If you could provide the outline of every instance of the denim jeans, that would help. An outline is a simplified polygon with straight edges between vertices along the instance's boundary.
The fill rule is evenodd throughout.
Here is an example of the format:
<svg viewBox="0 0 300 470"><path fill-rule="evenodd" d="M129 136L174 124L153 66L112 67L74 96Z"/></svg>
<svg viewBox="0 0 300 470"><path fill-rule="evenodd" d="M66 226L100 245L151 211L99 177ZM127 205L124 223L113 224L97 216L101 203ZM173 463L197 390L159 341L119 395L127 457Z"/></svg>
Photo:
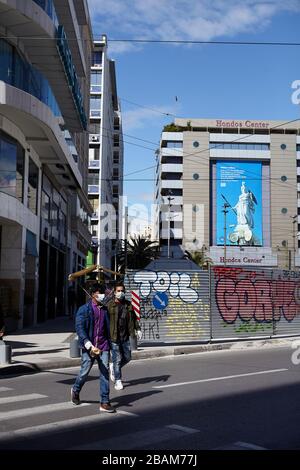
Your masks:
<svg viewBox="0 0 300 470"><path fill-rule="evenodd" d="M120 380L122 379L122 375L121 368L128 363L131 359L131 355L130 340L126 341L117 343L111 342L111 354L113 365L114 370L115 380Z"/></svg>
<svg viewBox="0 0 300 470"><path fill-rule="evenodd" d="M93 365L95 360L98 362L99 372L99 385L100 403L109 403L109 351L103 351L98 358L91 358L88 352L83 351L81 361L81 368L73 387L74 392L80 393L81 390L87 379L89 373Z"/></svg>

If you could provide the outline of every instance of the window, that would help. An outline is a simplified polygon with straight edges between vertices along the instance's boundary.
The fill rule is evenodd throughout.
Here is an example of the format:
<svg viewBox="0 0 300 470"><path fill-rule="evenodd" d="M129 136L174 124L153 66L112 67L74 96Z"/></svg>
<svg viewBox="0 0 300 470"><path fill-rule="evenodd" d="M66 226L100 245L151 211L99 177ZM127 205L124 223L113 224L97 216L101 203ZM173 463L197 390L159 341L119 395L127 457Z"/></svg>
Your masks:
<svg viewBox="0 0 300 470"><path fill-rule="evenodd" d="M114 168L113 171L113 180L116 181L119 179L119 172L118 168Z"/></svg>
<svg viewBox="0 0 300 470"><path fill-rule="evenodd" d="M102 72L100 71L92 71L91 74L91 92L101 92L102 86Z"/></svg>
<svg viewBox="0 0 300 470"><path fill-rule="evenodd" d="M102 52L98 51L99 52L93 52L92 55L92 66L100 66L102 63Z"/></svg>
<svg viewBox="0 0 300 470"><path fill-rule="evenodd" d="M35 214L37 214L38 190L38 172L39 172L38 168L32 160L33 159L29 158L28 182L28 200L27 207Z"/></svg>
<svg viewBox="0 0 300 470"><path fill-rule="evenodd" d="M270 148L270 144L264 143L248 143L228 142L210 142L209 147L211 149L221 149L242 150L269 150Z"/></svg>
<svg viewBox="0 0 300 470"><path fill-rule="evenodd" d="M117 147L119 146L119 135L114 134L114 146Z"/></svg>
<svg viewBox="0 0 300 470"><path fill-rule="evenodd" d="M88 185L99 185L99 173L97 172L93 172L89 171L88 176Z"/></svg>
<svg viewBox="0 0 300 470"><path fill-rule="evenodd" d="M90 96L90 116L93 117L101 117L101 97L97 96Z"/></svg>
<svg viewBox="0 0 300 470"><path fill-rule="evenodd" d="M24 156L24 151L20 144L9 136L3 132L0 132L0 191L15 197L21 202L23 202Z"/></svg>
<svg viewBox="0 0 300 470"><path fill-rule="evenodd" d="M300 151L300 144L296 144L296 151Z"/></svg>
<svg viewBox="0 0 300 470"><path fill-rule="evenodd" d="M119 164L119 152L114 151L113 154L113 163L115 164Z"/></svg>
<svg viewBox="0 0 300 470"><path fill-rule="evenodd" d="M118 186L114 185L113 186L113 197L118 197L118 193L119 189Z"/></svg>
<svg viewBox="0 0 300 470"><path fill-rule="evenodd" d="M50 223L50 198L46 192L42 190L41 212L41 215L43 219L49 223Z"/></svg>
<svg viewBox="0 0 300 470"><path fill-rule="evenodd" d="M169 148L183 148L183 142L173 141L167 141L166 143L166 147Z"/></svg>

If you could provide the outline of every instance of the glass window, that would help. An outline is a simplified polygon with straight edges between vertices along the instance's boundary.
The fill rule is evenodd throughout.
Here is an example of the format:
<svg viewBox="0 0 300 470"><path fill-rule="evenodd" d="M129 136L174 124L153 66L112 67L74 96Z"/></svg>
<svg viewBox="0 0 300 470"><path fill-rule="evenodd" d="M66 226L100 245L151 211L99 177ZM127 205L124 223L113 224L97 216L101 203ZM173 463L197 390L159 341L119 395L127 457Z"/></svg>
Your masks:
<svg viewBox="0 0 300 470"><path fill-rule="evenodd" d="M101 97L97 96L91 96L90 99L90 116L93 117L101 117Z"/></svg>
<svg viewBox="0 0 300 470"><path fill-rule="evenodd" d="M183 148L183 142L172 141L168 141L166 145L167 148Z"/></svg>
<svg viewBox="0 0 300 470"><path fill-rule="evenodd" d="M92 55L92 66L100 66L102 63L102 52L98 51L99 52L93 52Z"/></svg>
<svg viewBox="0 0 300 470"><path fill-rule="evenodd" d="M46 192L42 190L41 212L42 218L48 222L49 224L50 222L50 198Z"/></svg>
<svg viewBox="0 0 300 470"><path fill-rule="evenodd" d="M102 72L100 71L92 71L91 74L91 92L101 92L102 84Z"/></svg>
<svg viewBox="0 0 300 470"><path fill-rule="evenodd" d="M119 152L113 152L113 162L114 164L118 164L119 162Z"/></svg>
<svg viewBox="0 0 300 470"><path fill-rule="evenodd" d="M28 182L28 200L27 207L35 214L37 214L38 190L38 172L39 172L38 168L32 160L33 159L29 158Z"/></svg>
<svg viewBox="0 0 300 470"><path fill-rule="evenodd" d="M0 191L15 197L23 203L23 190L24 168L24 151L20 144L9 136L1 132L0 135Z"/></svg>

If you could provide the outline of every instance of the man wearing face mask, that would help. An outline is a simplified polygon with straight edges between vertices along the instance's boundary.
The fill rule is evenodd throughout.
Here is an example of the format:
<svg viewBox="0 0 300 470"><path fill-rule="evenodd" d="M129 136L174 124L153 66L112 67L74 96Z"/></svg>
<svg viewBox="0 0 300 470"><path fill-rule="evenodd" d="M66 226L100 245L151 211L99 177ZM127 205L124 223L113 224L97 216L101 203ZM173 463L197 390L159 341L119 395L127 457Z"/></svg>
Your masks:
<svg viewBox="0 0 300 470"><path fill-rule="evenodd" d="M122 367L128 363L131 359L130 336L137 334L139 340L142 335L139 324L130 302L125 299L125 288L123 283L116 283L114 290L114 299L108 303L108 310L110 322L111 351L112 361L110 365L110 375L111 379L115 384L115 390L123 390L122 375Z"/></svg>
<svg viewBox="0 0 300 470"><path fill-rule="evenodd" d="M79 394L95 361L97 361L99 369L99 377L100 411L112 413L116 410L110 405L109 394L109 354L110 348L109 344L110 338L110 330L107 309L102 303L105 297L105 287L99 284L95 284L90 289L91 300L86 304L80 307L76 315L76 331L82 351L81 364L81 369L71 390L71 400L74 405L80 405L80 399Z"/></svg>

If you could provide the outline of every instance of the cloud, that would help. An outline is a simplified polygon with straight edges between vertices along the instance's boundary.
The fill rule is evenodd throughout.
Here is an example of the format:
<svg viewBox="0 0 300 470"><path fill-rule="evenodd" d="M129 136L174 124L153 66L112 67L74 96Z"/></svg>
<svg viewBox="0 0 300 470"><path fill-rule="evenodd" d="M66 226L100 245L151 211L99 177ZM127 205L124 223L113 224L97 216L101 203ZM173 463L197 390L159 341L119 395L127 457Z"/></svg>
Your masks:
<svg viewBox="0 0 300 470"><path fill-rule="evenodd" d="M173 108L169 106L149 105L149 108L136 108L132 110L122 112L122 122L124 133L134 130L143 128L152 124L157 124L157 122L162 122L165 118L161 113L170 113L169 121L172 121L174 115L178 114L178 111Z"/></svg>
<svg viewBox="0 0 300 470"><path fill-rule="evenodd" d="M246 0L216 0L212 2L208 0L172 0L149 0L145 1L135 0L88 0L94 29L98 34L106 33L110 39L122 38L120 39L135 38L169 40L198 40L202 41L217 40L221 38L231 38L242 33L255 33L259 30L265 30L271 22L274 16L283 12L300 12L300 4L299 0ZM109 43L111 52L119 53L127 51L139 50L141 46L137 46L130 43L116 43Z"/></svg>

